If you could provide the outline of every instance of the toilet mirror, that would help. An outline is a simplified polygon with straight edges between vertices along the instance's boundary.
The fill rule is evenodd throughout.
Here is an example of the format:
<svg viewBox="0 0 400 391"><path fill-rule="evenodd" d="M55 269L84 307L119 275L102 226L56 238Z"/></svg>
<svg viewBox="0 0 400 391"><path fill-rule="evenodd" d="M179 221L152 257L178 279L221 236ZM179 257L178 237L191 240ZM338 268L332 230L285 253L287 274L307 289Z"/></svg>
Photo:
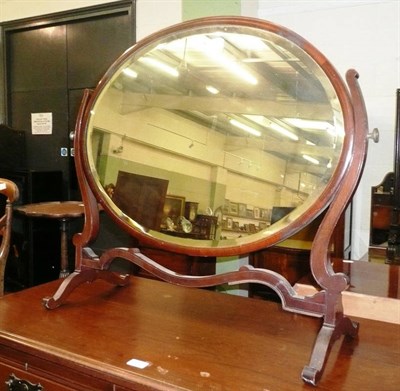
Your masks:
<svg viewBox="0 0 400 391"><path fill-rule="evenodd" d="M291 236L315 219L329 203L348 164L345 130L349 115L347 90L334 69L322 54L295 33L267 22L252 19L222 17L197 20L166 29L143 40L125 52L110 68L92 94L81 125L84 129L82 156L84 170L92 191L105 210L125 230L142 241L175 251L201 255L242 253L271 245Z"/></svg>

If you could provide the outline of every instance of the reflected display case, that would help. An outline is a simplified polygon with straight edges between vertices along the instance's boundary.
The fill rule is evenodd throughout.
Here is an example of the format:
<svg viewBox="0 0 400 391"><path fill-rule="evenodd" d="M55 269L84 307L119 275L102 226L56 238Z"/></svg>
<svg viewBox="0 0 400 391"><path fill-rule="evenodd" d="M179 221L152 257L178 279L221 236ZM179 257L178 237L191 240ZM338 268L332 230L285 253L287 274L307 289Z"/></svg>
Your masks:
<svg viewBox="0 0 400 391"><path fill-rule="evenodd" d="M277 293L285 310L324 319L309 361L302 371L302 377L306 383L316 384L322 373L331 344L342 335L357 336L358 325L343 314L341 293L348 287L348 279L344 273L335 273L331 267L329 244L336 225L352 196L361 174L367 149L367 117L356 70L349 70L344 81L324 55L295 32L266 21L242 17L213 17L193 20L167 28L142 40L122 54L109 69L93 91L86 91L77 121L75 137L75 159L85 210L85 224L82 232L73 237L76 250L75 271L63 281L56 293L44 300L47 308L52 309L64 303L71 292L82 283L100 278L118 285L128 284L129 277L111 272L110 266L115 258L123 258L164 281L190 287L207 287L221 284L256 283L266 285ZM127 233L145 245L173 253L201 257L221 257L249 254L272 246L290 237L324 213L311 249L310 268L321 290L311 296L300 296L282 275L266 269L244 266L235 271L216 275L194 276L172 272L141 252L140 248L111 248L98 256L90 247L100 231L98 204ZM178 215L169 211L167 222L159 219L159 211L165 211L169 194L181 198L182 207ZM213 221L213 234L198 237L191 235L199 215L203 221ZM121 184L123 173L146 179L147 183L162 183L164 186L131 185ZM196 215L185 216L185 203L194 203ZM275 221L271 220L272 209L288 212ZM149 214L158 217L150 220L141 217ZM236 235L243 225L245 234Z"/></svg>

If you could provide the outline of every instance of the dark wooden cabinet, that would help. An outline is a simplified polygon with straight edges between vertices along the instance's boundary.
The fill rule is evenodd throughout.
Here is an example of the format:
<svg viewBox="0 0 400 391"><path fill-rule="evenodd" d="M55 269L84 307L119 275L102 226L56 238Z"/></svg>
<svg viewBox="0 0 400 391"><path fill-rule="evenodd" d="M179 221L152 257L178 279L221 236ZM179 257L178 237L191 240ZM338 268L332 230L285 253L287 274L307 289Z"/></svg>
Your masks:
<svg viewBox="0 0 400 391"><path fill-rule="evenodd" d="M391 220L390 229L388 237L388 244L386 256L386 262L390 264L400 264L400 89L396 89L396 121L395 138L394 161L393 184L393 208L391 216Z"/></svg>
<svg viewBox="0 0 400 391"><path fill-rule="evenodd" d="M289 241L282 246L274 246L266 250L253 253L250 257L252 265L257 268L267 268L276 272L277 272L287 279L292 285L305 275L310 272L309 258L310 256L310 243L305 243L302 248L298 243L292 243Z"/></svg>
<svg viewBox="0 0 400 391"><path fill-rule="evenodd" d="M396 118L394 146L394 158L393 171L386 174L381 183L371 188L370 237L370 244L369 253L371 256L378 255L385 258L385 262L389 264L400 264L400 89L396 89Z"/></svg>
<svg viewBox="0 0 400 391"><path fill-rule="evenodd" d="M311 272L310 265L310 252L311 242L307 242L291 241L289 240L281 246L274 246L270 248L252 253L249 258L249 263L256 268L267 269L278 273L284 277L292 286L302 278ZM249 284L249 296L257 298L270 299L275 300L276 294L273 290L266 286L261 284Z"/></svg>
<svg viewBox="0 0 400 391"><path fill-rule="evenodd" d="M190 256L183 254L175 254L173 253L151 248L141 247L141 252L161 265L177 273L185 275L195 276L214 275L216 270L216 257L208 257ZM138 269L138 274L148 277L149 275L142 270Z"/></svg>
<svg viewBox="0 0 400 391"><path fill-rule="evenodd" d="M392 172L387 174L381 183L371 188L371 204L370 227L370 246L386 248L391 224L392 214L394 203L394 173Z"/></svg>

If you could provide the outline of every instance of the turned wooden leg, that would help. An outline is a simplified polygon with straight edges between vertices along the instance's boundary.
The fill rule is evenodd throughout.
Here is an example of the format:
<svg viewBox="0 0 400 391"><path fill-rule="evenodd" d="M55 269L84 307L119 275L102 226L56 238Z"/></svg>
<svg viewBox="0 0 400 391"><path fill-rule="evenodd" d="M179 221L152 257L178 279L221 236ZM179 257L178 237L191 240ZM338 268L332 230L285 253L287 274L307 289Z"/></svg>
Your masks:
<svg viewBox="0 0 400 391"><path fill-rule="evenodd" d="M60 272L59 277L62 278L66 278L70 273L69 274L68 257L68 245L67 224L67 218L60 219L61 244L61 253L60 268Z"/></svg>

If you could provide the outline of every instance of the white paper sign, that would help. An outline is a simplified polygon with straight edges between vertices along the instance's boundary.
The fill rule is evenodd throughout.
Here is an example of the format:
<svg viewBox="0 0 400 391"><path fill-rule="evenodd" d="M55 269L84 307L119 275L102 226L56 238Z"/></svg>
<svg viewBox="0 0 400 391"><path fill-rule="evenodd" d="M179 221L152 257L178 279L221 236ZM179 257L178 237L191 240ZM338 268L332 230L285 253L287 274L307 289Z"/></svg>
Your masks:
<svg viewBox="0 0 400 391"><path fill-rule="evenodd" d="M130 359L127 363L127 365L135 367L141 369L143 369L150 365L151 365L150 362L145 361L133 358L134 359Z"/></svg>
<svg viewBox="0 0 400 391"><path fill-rule="evenodd" d="M31 113L31 120L32 134L35 135L48 135L52 134L52 125L53 127L52 118L52 113Z"/></svg>

